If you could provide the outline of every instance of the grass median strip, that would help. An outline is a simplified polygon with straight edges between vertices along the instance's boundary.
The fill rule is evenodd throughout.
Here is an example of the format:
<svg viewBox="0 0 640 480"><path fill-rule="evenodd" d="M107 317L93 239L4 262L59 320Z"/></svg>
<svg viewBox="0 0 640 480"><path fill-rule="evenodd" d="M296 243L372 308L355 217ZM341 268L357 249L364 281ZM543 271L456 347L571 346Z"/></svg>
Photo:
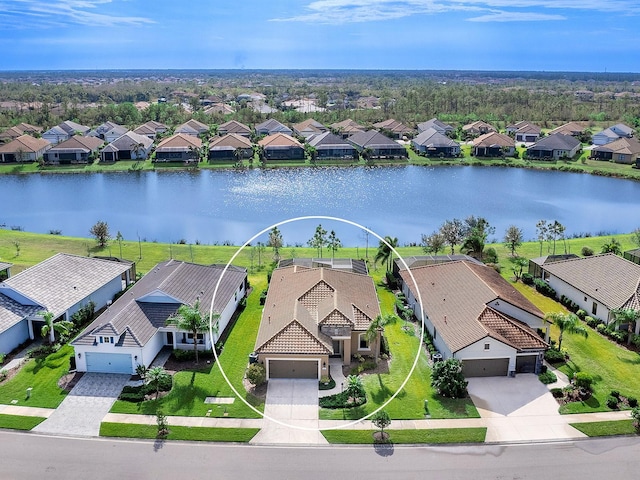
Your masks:
<svg viewBox="0 0 640 480"><path fill-rule="evenodd" d="M0 428L19 430L25 430L27 431L32 429L46 419L45 417L24 416L16 415L0 414Z"/></svg>
<svg viewBox="0 0 640 480"><path fill-rule="evenodd" d="M256 428L229 428L173 426L169 425L169 434L165 439L170 440L206 441L215 442L234 442L247 443L257 434L260 429ZM158 428L154 425L130 424L103 422L100 428L100 435L107 437L141 438L146 439L153 439L157 438Z"/></svg>
<svg viewBox="0 0 640 480"><path fill-rule="evenodd" d="M631 420L618 420L612 421L593 422L569 424L573 427L589 437L615 436L618 435L633 435L637 434L635 429Z"/></svg>
<svg viewBox="0 0 640 480"><path fill-rule="evenodd" d="M484 443L487 429L483 427L481 428L437 429L393 430L384 430L389 434L391 443L396 444L447 444L470 443ZM374 444L373 434L376 430L325 430L321 432L330 444Z"/></svg>

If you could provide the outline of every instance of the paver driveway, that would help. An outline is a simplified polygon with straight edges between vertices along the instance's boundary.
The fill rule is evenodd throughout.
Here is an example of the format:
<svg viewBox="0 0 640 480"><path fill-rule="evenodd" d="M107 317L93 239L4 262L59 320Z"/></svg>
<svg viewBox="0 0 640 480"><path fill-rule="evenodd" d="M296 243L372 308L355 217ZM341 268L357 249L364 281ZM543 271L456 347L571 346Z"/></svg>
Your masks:
<svg viewBox="0 0 640 480"><path fill-rule="evenodd" d="M319 409L318 400L318 380L286 379L273 379L269 380L265 405L265 416L262 429L251 442L259 444L328 444L318 430L319 421L318 416Z"/></svg>
<svg viewBox="0 0 640 480"><path fill-rule="evenodd" d="M84 436L98 436L101 421L111 408L124 386L132 376L125 374L85 373L58 408L44 421L33 429L33 431L51 434L60 434Z"/></svg>

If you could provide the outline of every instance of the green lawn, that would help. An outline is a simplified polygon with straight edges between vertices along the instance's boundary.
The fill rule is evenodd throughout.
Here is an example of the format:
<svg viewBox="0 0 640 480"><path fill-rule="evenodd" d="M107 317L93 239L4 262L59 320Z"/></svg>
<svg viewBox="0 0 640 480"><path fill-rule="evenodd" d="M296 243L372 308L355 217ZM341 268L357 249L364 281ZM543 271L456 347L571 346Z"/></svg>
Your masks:
<svg viewBox="0 0 640 480"><path fill-rule="evenodd" d="M63 347L58 351L42 359L31 359L20 371L17 375L10 380L1 384L0 391L0 404L10 404L13 400L17 400L17 405L36 407L55 408L60 404L68 393L56 386L58 381L69 369L69 359L73 352L73 348L67 345ZM32 390L30 398L26 399L26 390L30 386Z"/></svg>
<svg viewBox="0 0 640 480"><path fill-rule="evenodd" d="M169 434L165 439L170 440L207 441L212 442L236 442L247 443L261 430L257 428L226 428L173 426L169 425ZM107 437L142 438L149 439L153 439L157 438L157 427L153 425L129 424L102 422L99 435Z"/></svg>
<svg viewBox="0 0 640 480"><path fill-rule="evenodd" d="M631 420L620 420L616 421L612 421L594 422L569 424L573 427L590 437L612 436L619 435L636 435L637 433L633 425Z"/></svg>
<svg viewBox="0 0 640 480"><path fill-rule="evenodd" d="M154 414L160 406L167 414L179 416L203 416L211 409L211 417L223 417L226 411L227 417L246 418L260 418L260 416L237 398L233 404L223 405L204 404L206 396L236 397L234 393L222 376L218 363L208 365L204 364L200 371L185 371L175 374L173 387L170 393L165 397L140 403L117 401L110 410L115 413L129 413ZM259 304L259 294L266 285L266 279L259 281L255 278L252 284L254 289L248 299L247 307L241 315L233 328L220 357L220 364L238 392L253 406L262 411L264 406L258 399L246 393L242 382L249 355L253 350L262 308Z"/></svg>
<svg viewBox="0 0 640 480"><path fill-rule="evenodd" d="M390 443L395 444L439 444L482 443L485 441L486 433L487 428L459 428L455 429L427 429L405 430L384 430L390 434ZM374 444L373 435L374 430L325 430L321 432L330 444Z"/></svg>
<svg viewBox="0 0 640 480"><path fill-rule="evenodd" d="M46 419L45 417L41 417L25 416L14 415L0 414L0 428L19 430L23 430L27 431L32 429Z"/></svg>
<svg viewBox="0 0 640 480"><path fill-rule="evenodd" d="M399 321L386 327L385 332L392 355L389 374L364 375L363 381L367 394L367 403L361 407L350 409L320 409L320 419L345 419L352 420L360 418L372 412L386 402L399 388L409 373L420 345L420 338L409 334L402 329L403 322ZM385 409L392 419L419 419L425 417L424 400L428 400L431 418L445 418L478 417L478 413L470 398L454 400L441 397L434 392L430 385L431 371L428 365L426 354L421 351L419 360L411 377L406 385ZM382 287L378 291L383 313L393 311L394 295Z"/></svg>

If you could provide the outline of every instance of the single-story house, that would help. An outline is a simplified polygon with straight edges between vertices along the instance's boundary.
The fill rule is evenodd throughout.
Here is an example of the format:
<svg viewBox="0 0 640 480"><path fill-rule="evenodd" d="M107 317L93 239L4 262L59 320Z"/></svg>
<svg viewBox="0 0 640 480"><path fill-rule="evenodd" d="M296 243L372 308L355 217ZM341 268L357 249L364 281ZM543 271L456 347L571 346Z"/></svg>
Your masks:
<svg viewBox="0 0 640 480"><path fill-rule="evenodd" d="M35 138L29 135L25 134L10 142L0 146L0 163L25 162L33 162L44 156L46 151L52 146L45 138Z"/></svg>
<svg viewBox="0 0 640 480"><path fill-rule="evenodd" d="M541 127L527 121L520 121L506 127L506 133L514 138L516 142L532 143L538 141L541 135Z"/></svg>
<svg viewBox="0 0 640 480"><path fill-rule="evenodd" d="M462 129L465 134L469 136L477 136L485 134L491 132L497 132L496 128L486 122L479 120L463 126Z"/></svg>
<svg viewBox="0 0 640 480"><path fill-rule="evenodd" d="M120 160L138 160L147 159L151 152L153 145L153 140L147 136L138 134L130 130L110 143L101 150L100 157L102 162L114 162Z"/></svg>
<svg viewBox="0 0 640 480"><path fill-rule="evenodd" d="M202 146L202 140L196 136L178 133L164 139L157 145L155 152L155 162L199 161L199 150Z"/></svg>
<svg viewBox="0 0 640 480"><path fill-rule="evenodd" d="M558 297L563 295L574 302L591 316L602 320L607 324L613 320L611 311L615 309L631 309L640 310L640 266L622 257L609 253L560 261L542 265L542 277L556 292ZM636 334L640 333L640 321L636 326Z"/></svg>
<svg viewBox="0 0 640 480"><path fill-rule="evenodd" d="M38 264L8 278L0 283L0 352L8 353L29 338L33 339L40 336L40 330L44 323L40 312L48 311L54 314L54 320L70 320L72 315L91 301L95 304L96 310L104 307L134 279L129 275L132 264L60 253Z"/></svg>
<svg viewBox="0 0 640 480"><path fill-rule="evenodd" d="M515 142L513 138L507 135L495 132L491 132L477 137L473 141L473 154L477 157L494 157L513 156L515 153Z"/></svg>
<svg viewBox="0 0 640 480"><path fill-rule="evenodd" d="M439 156L448 157L457 157L460 153L460 145L455 141L446 135L437 131L435 128L430 128L423 131L410 141L414 150L420 154L423 154L429 157Z"/></svg>
<svg viewBox="0 0 640 480"><path fill-rule="evenodd" d="M547 255L535 258L529 260L528 265L528 273L532 275L535 278L542 278L543 274L543 266L546 264L575 258L579 258L579 256L574 254L556 254L552 255Z"/></svg>
<svg viewBox="0 0 640 480"><path fill-rule="evenodd" d="M307 139L313 135L318 135L327 132L328 128L319 122L311 118L303 121L292 126L293 132L296 135L303 137Z"/></svg>
<svg viewBox="0 0 640 480"><path fill-rule="evenodd" d="M619 123L609 127L613 132L617 134L621 137L625 137L629 138L633 136L634 132L634 130L630 127L624 124L620 123Z"/></svg>
<svg viewBox="0 0 640 480"><path fill-rule="evenodd" d="M448 135L456 130L450 125L446 124L442 122L436 118L433 118L425 122L419 123L417 126L418 134L419 134L431 128L435 129L439 133L446 135Z"/></svg>
<svg viewBox="0 0 640 480"><path fill-rule="evenodd" d="M549 135L560 134L577 137L585 132L585 127L575 122L570 122L557 127L548 133Z"/></svg>
<svg viewBox="0 0 640 480"><path fill-rule="evenodd" d="M230 133L220 137L214 137L209 140L209 153L208 157L210 161L215 160L221 160L226 161L231 160L235 161L238 160L235 152L239 150L241 159L253 158L253 146L251 142L247 137L234 133Z"/></svg>
<svg viewBox="0 0 640 480"><path fill-rule="evenodd" d="M72 121L67 120L53 127L42 134L42 138L46 139L52 144L56 144L69 139L70 138L75 135L79 135L86 136L91 130L91 128Z"/></svg>
<svg viewBox="0 0 640 480"><path fill-rule="evenodd" d="M311 136L307 141L307 143L316 149L318 159L343 159L352 160L357 157L357 152L354 146L339 136L331 132L328 131L321 134Z"/></svg>
<svg viewBox="0 0 640 480"><path fill-rule="evenodd" d="M356 133L365 131L367 129L350 118L330 125L331 130L338 135L342 136L345 139L352 135Z"/></svg>
<svg viewBox="0 0 640 480"><path fill-rule="evenodd" d="M175 129L174 134L184 134L197 137L202 134L206 134L209 130L209 126L205 124L194 119L191 119L186 122L180 125Z"/></svg>
<svg viewBox="0 0 640 480"><path fill-rule="evenodd" d="M75 349L77 371L113 373L134 373L138 365L149 366L161 349L166 345L176 349L193 349L195 341L199 350L210 350L223 334L247 291L247 269L232 266L227 269L222 265L201 265L173 260L158 264L90 324L71 344ZM198 301L202 316L209 314L215 289L218 287L212 312L220 316L217 320L217 331L212 338L209 332L198 333L195 339L192 332L178 330L175 326L166 324L167 320L176 313L181 305L195 306Z"/></svg>
<svg viewBox="0 0 640 480"><path fill-rule="evenodd" d="M281 133L277 133L275 134L269 135L259 140L258 144L261 149L266 160L301 160L305 158L305 153L303 145L299 141L287 134Z"/></svg>
<svg viewBox="0 0 640 480"><path fill-rule="evenodd" d="M219 103L214 103L210 105L203 110L206 115L212 115L216 114L225 115L229 115L235 113L235 110L228 104L221 102L217 102Z"/></svg>
<svg viewBox="0 0 640 480"><path fill-rule="evenodd" d="M107 143L111 143L117 138L129 131L129 129L125 127L110 121L107 121L88 133L88 136L92 136L97 137L103 139Z"/></svg>
<svg viewBox="0 0 640 480"><path fill-rule="evenodd" d="M343 271L365 275L368 275L368 269L366 261L358 259L346 258L326 258L304 257L291 258L281 259L278 263L279 268L287 267L295 265L310 268L330 268Z"/></svg>
<svg viewBox="0 0 640 480"><path fill-rule="evenodd" d="M133 130L134 134L135 133L146 136L154 140L158 134L162 134L169 130L167 126L159 122L153 121L149 121Z"/></svg>
<svg viewBox="0 0 640 480"><path fill-rule="evenodd" d="M556 133L544 137L525 150L528 158L552 159L557 160L563 158L571 159L577 154L581 147L580 141L572 136L560 133Z"/></svg>
<svg viewBox="0 0 640 480"><path fill-rule="evenodd" d="M290 136L294 133L290 128L284 125L280 122L274 119L269 119L255 126L255 130L258 135L273 135L279 133L285 134Z"/></svg>
<svg viewBox="0 0 640 480"><path fill-rule="evenodd" d="M617 163L632 164L637 162L640 157L640 141L634 138L620 137L613 141L612 142L594 147L591 151L591 158L598 160L613 161Z"/></svg>
<svg viewBox="0 0 640 480"><path fill-rule="evenodd" d="M401 280L400 275L400 270L406 270L405 265L410 269L424 266L464 260L480 265L484 264L476 259L468 255L460 254L446 254L444 255L420 255L408 257L403 257L404 264L397 258L393 260L392 270L393 274L396 279Z"/></svg>
<svg viewBox="0 0 640 480"><path fill-rule="evenodd" d="M443 359L455 358L461 360L465 377L516 375L514 373L539 373L542 366L545 350L550 346L535 330L543 330L548 341L548 327L540 310L516 290L491 267L463 260L429 265L400 271L403 295L419 320L424 313L425 327L431 336L434 344Z"/></svg>
<svg viewBox="0 0 640 480"><path fill-rule="evenodd" d="M105 143L101 138L90 136L84 136L76 135L50 148L43 156L45 163L50 164L71 164L88 163L92 154L97 153L100 147Z"/></svg>
<svg viewBox="0 0 640 480"><path fill-rule="evenodd" d="M405 147L393 140L375 130L355 133L346 139L350 143L361 153L366 149L371 150L370 158L404 158L408 157L408 153Z"/></svg>
<svg viewBox="0 0 640 480"><path fill-rule="evenodd" d="M592 136L592 141L593 145L605 145L610 143L620 138L620 136L611 129L611 127L597 133Z"/></svg>
<svg viewBox="0 0 640 480"><path fill-rule="evenodd" d="M381 313L373 279L367 275L348 272L330 268L310 268L294 265L289 267L275 269L272 275L256 340L255 351L258 361L266 366L267 378L307 378L318 379L329 374L328 365L330 356L340 357L343 364L350 364L352 354L370 355L375 353L380 337L370 344L364 335L371 323Z"/></svg>
<svg viewBox="0 0 640 480"><path fill-rule="evenodd" d="M251 129L246 125L242 123L235 120L231 120L218 126L217 131L218 135L222 136L233 133L244 137L251 138Z"/></svg>
<svg viewBox="0 0 640 480"><path fill-rule="evenodd" d="M0 134L0 143L7 143L17 138L22 135L26 134L31 135L36 135L41 133L43 129L40 127L31 125L23 122L19 124L9 128L1 133Z"/></svg>
<svg viewBox="0 0 640 480"><path fill-rule="evenodd" d="M401 122L394 119L389 119L384 121L378 122L373 124L373 127L384 133L389 133L391 137L397 139L401 139L405 136L412 137L415 133L414 129L411 128Z"/></svg>

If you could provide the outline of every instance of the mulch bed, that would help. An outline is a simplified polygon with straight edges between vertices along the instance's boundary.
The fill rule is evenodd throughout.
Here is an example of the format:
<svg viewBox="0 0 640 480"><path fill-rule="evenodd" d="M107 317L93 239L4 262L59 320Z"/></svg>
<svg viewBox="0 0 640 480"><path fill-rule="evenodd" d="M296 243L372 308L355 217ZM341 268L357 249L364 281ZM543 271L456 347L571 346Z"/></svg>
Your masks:
<svg viewBox="0 0 640 480"><path fill-rule="evenodd" d="M198 370L205 369L211 366L215 362L215 358L199 358L199 363L196 363L195 360L185 361L179 361L175 359L172 354L165 363L164 367L167 372L171 374L182 371L187 370Z"/></svg>
<svg viewBox="0 0 640 480"><path fill-rule="evenodd" d="M389 371L390 358L386 359L379 358L379 361L375 368L366 370L361 373L361 375L376 374L388 374L390 370ZM348 365L342 365L343 373L345 377L349 376L352 369L357 367L361 363L357 361L353 361Z"/></svg>
<svg viewBox="0 0 640 480"><path fill-rule="evenodd" d="M265 402L267 393L268 382L264 382L261 386L254 386L245 378L243 378L243 385L246 391L251 395L255 397L261 401L261 402Z"/></svg>
<svg viewBox="0 0 640 480"><path fill-rule="evenodd" d="M58 387L68 392L77 384L80 379L84 374L84 372L73 372L75 373L70 373L62 376L58 381Z"/></svg>

